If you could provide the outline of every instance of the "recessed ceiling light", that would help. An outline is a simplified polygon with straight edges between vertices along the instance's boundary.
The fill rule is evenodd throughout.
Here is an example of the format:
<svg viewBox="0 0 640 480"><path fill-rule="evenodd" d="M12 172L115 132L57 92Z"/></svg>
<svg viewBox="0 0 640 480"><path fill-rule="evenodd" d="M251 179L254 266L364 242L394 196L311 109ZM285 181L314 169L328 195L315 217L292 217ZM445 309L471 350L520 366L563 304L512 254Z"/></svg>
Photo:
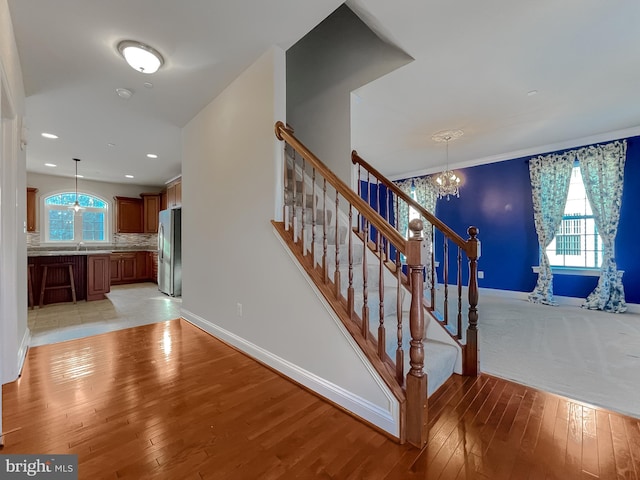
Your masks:
<svg viewBox="0 0 640 480"><path fill-rule="evenodd" d="M126 178L130 178L131 179L135 177L132 175L127 175L129 174L125 175Z"/></svg>
<svg viewBox="0 0 640 480"><path fill-rule="evenodd" d="M532 90L527 92L527 96L533 96L539 93L538 92L537 90Z"/></svg>
<svg viewBox="0 0 640 480"><path fill-rule="evenodd" d="M133 93L131 90L124 88L116 88L116 92L119 97L126 100L130 99L133 95Z"/></svg>
<svg viewBox="0 0 640 480"><path fill-rule="evenodd" d="M80 178L84 178L84 176L79 174L76 174L75 177Z"/></svg>
<svg viewBox="0 0 640 480"><path fill-rule="evenodd" d="M148 158L154 159L157 159L159 155L150 153L146 155Z"/></svg>
<svg viewBox="0 0 640 480"><path fill-rule="evenodd" d="M115 143L111 143L111 142L106 145L109 147L114 147L115 145Z"/></svg>
<svg viewBox="0 0 640 480"><path fill-rule="evenodd" d="M144 87L149 89L153 88L153 84L150 82L146 82L142 85L144 85Z"/></svg>
<svg viewBox="0 0 640 480"><path fill-rule="evenodd" d="M59 137L57 135L45 132L41 134L42 137L50 139L58 139Z"/></svg>
<svg viewBox="0 0 640 480"><path fill-rule="evenodd" d="M164 60L161 54L152 47L137 41L129 40L123 40L118 45L118 50L132 68L142 73L149 74L155 73L163 64Z"/></svg>
<svg viewBox="0 0 640 480"><path fill-rule="evenodd" d="M48 167L57 167L57 165L56 164L48 163L43 164Z"/></svg>

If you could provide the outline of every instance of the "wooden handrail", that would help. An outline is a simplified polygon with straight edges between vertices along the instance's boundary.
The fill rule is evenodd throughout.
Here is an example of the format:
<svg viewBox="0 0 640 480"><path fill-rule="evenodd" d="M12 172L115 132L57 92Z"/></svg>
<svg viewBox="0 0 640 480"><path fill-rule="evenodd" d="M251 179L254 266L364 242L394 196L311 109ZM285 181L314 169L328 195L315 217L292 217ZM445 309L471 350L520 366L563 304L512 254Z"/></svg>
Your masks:
<svg viewBox="0 0 640 480"><path fill-rule="evenodd" d="M315 169L350 203L384 236L402 253L406 255L406 239L390 224L385 220L364 200L336 175L303 144L293 135L293 130L285 126L283 122L279 121L275 124L275 135L280 140L285 140L294 147L296 151L312 164Z"/></svg>
<svg viewBox="0 0 640 480"><path fill-rule="evenodd" d="M474 251L475 243L467 242L448 226L440 220L391 182L385 182L385 176L359 156L357 152L353 149L352 154L352 163L361 165L379 179L393 194L402 199L414 209L420 213L423 218L424 218L442 232L464 251L468 257L476 256L477 252Z"/></svg>

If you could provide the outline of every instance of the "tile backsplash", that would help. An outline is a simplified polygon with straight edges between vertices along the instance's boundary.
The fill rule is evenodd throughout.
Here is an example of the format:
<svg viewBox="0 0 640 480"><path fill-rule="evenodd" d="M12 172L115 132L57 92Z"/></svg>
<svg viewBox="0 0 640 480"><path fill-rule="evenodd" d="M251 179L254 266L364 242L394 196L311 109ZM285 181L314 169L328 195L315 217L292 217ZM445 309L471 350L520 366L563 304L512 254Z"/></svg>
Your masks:
<svg viewBox="0 0 640 480"><path fill-rule="evenodd" d="M157 234L131 234L115 233L112 238L112 245L115 247L139 247L143 249L153 249L157 248ZM40 247L40 232L27 232L26 240L28 248L36 247Z"/></svg>
<svg viewBox="0 0 640 480"><path fill-rule="evenodd" d="M126 247L127 246L132 246L150 248L157 248L157 234L129 234L117 233L113 235L113 244L116 246Z"/></svg>

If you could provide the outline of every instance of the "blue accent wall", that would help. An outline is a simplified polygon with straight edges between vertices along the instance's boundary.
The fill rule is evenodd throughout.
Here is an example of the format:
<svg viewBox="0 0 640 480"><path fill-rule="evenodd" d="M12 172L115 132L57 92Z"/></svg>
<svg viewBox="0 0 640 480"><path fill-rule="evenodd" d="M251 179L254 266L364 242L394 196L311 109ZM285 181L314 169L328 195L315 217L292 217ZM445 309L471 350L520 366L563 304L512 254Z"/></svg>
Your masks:
<svg viewBox="0 0 640 480"><path fill-rule="evenodd" d="M478 227L482 254L477 268L484 273L484 279L478 279L479 287L525 292L531 292L535 286L537 275L532 270L532 266L538 265L538 242L534 224L528 164L529 157L515 159L457 170L463 181L460 191L460 198L438 199L435 214L464 238L468 238L467 228L472 225ZM618 269L625 270L623 281L627 303L640 303L640 256L636 247L640 240L640 221L638 217L640 206L640 137L627 138L627 156L625 168L625 178L619 227L616 243L616 258ZM584 298L596 287L598 277L563 275L554 275L554 295Z"/></svg>

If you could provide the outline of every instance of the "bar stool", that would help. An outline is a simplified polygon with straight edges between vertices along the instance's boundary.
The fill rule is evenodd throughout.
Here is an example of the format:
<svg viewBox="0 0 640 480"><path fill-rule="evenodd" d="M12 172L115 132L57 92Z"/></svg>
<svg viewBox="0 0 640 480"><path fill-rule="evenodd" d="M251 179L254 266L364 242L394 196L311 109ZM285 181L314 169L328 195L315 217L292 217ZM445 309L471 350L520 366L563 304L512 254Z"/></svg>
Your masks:
<svg viewBox="0 0 640 480"><path fill-rule="evenodd" d="M42 308L44 299L45 291L55 289L64 289L68 288L71 289L72 297L74 305L76 302L76 294L72 263L58 263L52 264L44 265L39 303L39 307ZM54 269L57 268L68 268L69 278L69 283L63 285L47 286L47 277L49 269Z"/></svg>
<svg viewBox="0 0 640 480"><path fill-rule="evenodd" d="M32 269L34 266L34 264L28 264L27 280L28 286L28 307L31 309L35 308L34 307L33 284L32 279Z"/></svg>

